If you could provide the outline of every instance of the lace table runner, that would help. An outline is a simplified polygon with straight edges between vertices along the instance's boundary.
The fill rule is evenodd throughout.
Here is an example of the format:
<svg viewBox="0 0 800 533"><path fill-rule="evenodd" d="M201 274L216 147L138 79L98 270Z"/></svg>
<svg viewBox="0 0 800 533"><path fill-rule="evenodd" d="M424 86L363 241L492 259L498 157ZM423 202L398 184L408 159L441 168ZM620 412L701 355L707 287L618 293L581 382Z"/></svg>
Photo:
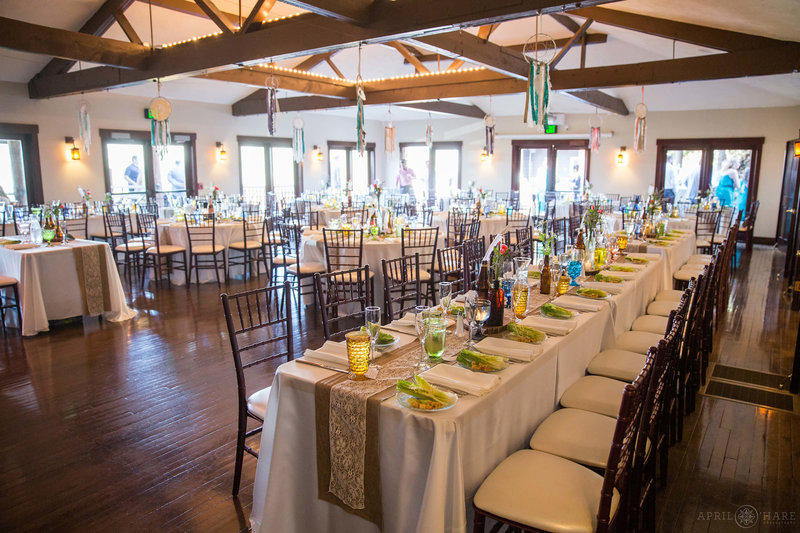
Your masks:
<svg viewBox="0 0 800 533"><path fill-rule="evenodd" d="M83 303L83 314L93 316L99 315L111 308L110 301L110 294L105 246L102 242L97 244L74 247L73 251Z"/></svg>

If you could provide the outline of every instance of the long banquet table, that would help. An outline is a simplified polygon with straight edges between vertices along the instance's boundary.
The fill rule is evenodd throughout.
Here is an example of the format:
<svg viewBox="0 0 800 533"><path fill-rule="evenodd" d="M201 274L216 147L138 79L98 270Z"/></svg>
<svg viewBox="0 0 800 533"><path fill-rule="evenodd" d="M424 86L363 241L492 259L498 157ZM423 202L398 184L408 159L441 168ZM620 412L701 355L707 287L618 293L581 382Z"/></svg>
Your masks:
<svg viewBox="0 0 800 533"><path fill-rule="evenodd" d="M136 312L128 307L118 272L108 244L78 239L67 244L16 250L0 245L0 274L16 278L19 282L20 301L22 314L22 335L31 336L49 329L48 321L96 313L87 311L86 280L94 279L107 285L107 295L95 293L95 296L103 300L101 309L103 317L112 322L120 322L136 317ZM80 272L89 272L84 281L79 280L79 270L75 254L83 254L94 246L106 259L99 258L92 274L93 267L89 262L88 255L82 255ZM15 313L6 313L6 319L10 324L16 321ZM96 287L87 287L90 293Z"/></svg>
<svg viewBox="0 0 800 533"><path fill-rule="evenodd" d="M544 351L529 364L513 364L499 373L501 385L483 397L462 396L453 408L437 413L420 413L401 408L392 396L379 405L380 486L382 494L384 532L466 532L469 528L472 495L495 466L512 453L527 446L531 435L540 422L557 408L561 393L584 374L590 360L601 350L613 347L616 335L629 329L634 319L645 312L647 304L660 289L671 288L671 272L694 252L694 237L689 235L669 248L648 247L652 260L634 280L624 282L621 293L611 297L599 311L579 313L576 330L563 337L550 336L542 345ZM280 366L273 382L264 423L255 482L251 523L253 532L279 531L284 532L324 531L332 532L379 531L376 525L318 497L315 428L315 387L318 381L332 376L330 371L291 361Z"/></svg>

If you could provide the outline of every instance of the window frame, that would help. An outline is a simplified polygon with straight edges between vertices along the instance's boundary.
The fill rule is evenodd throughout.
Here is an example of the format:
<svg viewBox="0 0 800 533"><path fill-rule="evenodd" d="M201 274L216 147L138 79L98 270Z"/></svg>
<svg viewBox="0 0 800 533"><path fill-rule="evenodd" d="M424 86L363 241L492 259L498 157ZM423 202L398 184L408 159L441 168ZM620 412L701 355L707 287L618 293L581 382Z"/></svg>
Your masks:
<svg viewBox="0 0 800 533"><path fill-rule="evenodd" d="M353 163L352 158L357 150L357 143L348 141L334 141L328 140L327 146L328 153L326 155L328 163L328 176L331 177L331 164L330 149L343 149L347 151L348 159L346 183L352 184L352 169ZM368 192L376 178L376 152L375 154L376 143L366 143L365 150L368 156Z"/></svg>
<svg viewBox="0 0 800 533"><path fill-rule="evenodd" d="M430 198L435 198L436 185L435 166L436 165L435 154L437 149L457 149L459 153L459 168L457 181L459 190L462 186L463 164L463 141L433 141L429 149L428 172L428 194ZM407 147L427 146L427 142L399 142L400 158L404 157L404 149Z"/></svg>
<svg viewBox="0 0 800 533"><path fill-rule="evenodd" d="M702 150L700 175L698 185L698 192L707 190L710 186L713 169L713 150L752 150L746 208L748 211L751 205L757 198L763 147L766 137L743 137L741 138L704 138L682 139L657 139L657 152L654 185L655 190L661 190L664 186L666 155L669 150Z"/></svg>
<svg viewBox="0 0 800 533"><path fill-rule="evenodd" d="M105 193L111 192L111 177L106 145L109 141L122 144L143 144L147 147L144 151L145 181L145 195L148 201L153 201L158 193L164 192L156 190L155 183L155 169L150 131L117 129L99 129L103 162ZM197 164L196 133L176 132L170 132L171 144L188 144L191 153L185 159L185 168L186 192L187 197L196 196L198 191ZM122 197L141 193L111 193L118 196ZM113 134L128 134L129 138L114 138ZM186 142L176 142L175 137L189 137Z"/></svg>
<svg viewBox="0 0 800 533"><path fill-rule="evenodd" d="M521 169L521 150L526 148L537 149L548 149L548 157L546 192L555 192L556 153L560 149L584 149L586 154L584 178L586 182L591 183L590 172L591 152L588 139L532 139L527 140L512 140L511 191L520 191L519 173Z"/></svg>
<svg viewBox="0 0 800 533"><path fill-rule="evenodd" d="M35 205L44 203L42 176L38 139L39 128L37 124L0 123L0 138L16 140L22 142L23 166L25 175L26 195L26 205Z"/></svg>
<svg viewBox="0 0 800 533"><path fill-rule="evenodd" d="M268 183L264 185L267 193L274 192L274 182L272 174L272 147L292 147L292 138L261 136L237 135L237 143L239 166L239 188L240 194L243 194L242 163L241 150L241 146L255 146L265 148L265 165ZM293 170L294 190L295 196L299 196L304 187L303 182L303 164L293 160Z"/></svg>

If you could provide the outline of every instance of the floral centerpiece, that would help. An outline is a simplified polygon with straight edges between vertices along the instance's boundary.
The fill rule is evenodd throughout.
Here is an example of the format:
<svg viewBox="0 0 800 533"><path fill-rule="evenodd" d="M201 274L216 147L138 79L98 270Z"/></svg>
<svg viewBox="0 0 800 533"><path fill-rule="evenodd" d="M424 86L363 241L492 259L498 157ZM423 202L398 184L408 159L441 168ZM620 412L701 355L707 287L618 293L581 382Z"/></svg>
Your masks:
<svg viewBox="0 0 800 533"><path fill-rule="evenodd" d="M602 220L603 210L596 205L590 205L584 215L583 222L588 241L594 241L595 237L603 231L603 218Z"/></svg>
<svg viewBox="0 0 800 533"><path fill-rule="evenodd" d="M79 185L78 190L78 191L81 197L83 203L88 203L92 201L92 194L90 190L88 189L84 189L80 186Z"/></svg>
<svg viewBox="0 0 800 533"><path fill-rule="evenodd" d="M377 201L377 204L380 205L380 200L382 192L382 188L379 184L379 183L375 182L373 185L373 192L376 197Z"/></svg>
<svg viewBox="0 0 800 533"><path fill-rule="evenodd" d="M220 189L219 186L213 185L211 193L211 197L213 202L217 202L220 193Z"/></svg>
<svg viewBox="0 0 800 533"><path fill-rule="evenodd" d="M541 229L539 235L540 242L542 243L542 251L543 255L548 256L552 254L555 241L555 234L552 229L552 225L546 220L542 222Z"/></svg>
<svg viewBox="0 0 800 533"><path fill-rule="evenodd" d="M505 262L511 260L515 254L513 250L507 244L498 244L493 250L491 258L491 266L494 272L495 280L500 280L503 273L503 266Z"/></svg>

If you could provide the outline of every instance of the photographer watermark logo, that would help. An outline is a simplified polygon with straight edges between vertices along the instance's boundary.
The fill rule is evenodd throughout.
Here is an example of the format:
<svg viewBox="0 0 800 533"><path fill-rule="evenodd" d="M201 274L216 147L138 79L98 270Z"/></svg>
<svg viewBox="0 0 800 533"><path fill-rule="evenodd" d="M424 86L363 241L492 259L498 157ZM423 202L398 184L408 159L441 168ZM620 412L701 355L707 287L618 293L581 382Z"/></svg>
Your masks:
<svg viewBox="0 0 800 533"><path fill-rule="evenodd" d="M759 517L758 512L752 505L741 505L736 511L734 515L734 520L737 525L742 528L750 528L756 525Z"/></svg>

